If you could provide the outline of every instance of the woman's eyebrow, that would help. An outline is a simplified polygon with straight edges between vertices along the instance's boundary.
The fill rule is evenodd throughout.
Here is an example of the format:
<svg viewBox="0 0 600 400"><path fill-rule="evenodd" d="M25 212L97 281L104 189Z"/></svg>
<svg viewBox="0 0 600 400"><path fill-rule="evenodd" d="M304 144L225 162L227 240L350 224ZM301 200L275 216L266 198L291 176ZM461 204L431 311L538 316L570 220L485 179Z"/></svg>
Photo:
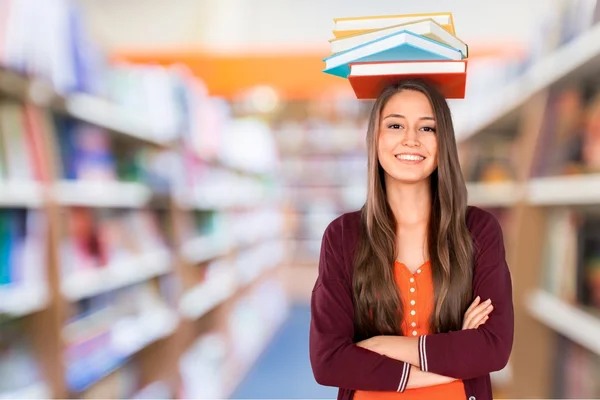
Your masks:
<svg viewBox="0 0 600 400"><path fill-rule="evenodd" d="M388 118L401 118L406 119L406 117L400 114L393 113L388 115L383 118L384 120ZM419 118L421 120L428 120L435 121L435 118L433 117L428 116L424 116Z"/></svg>
<svg viewBox="0 0 600 400"><path fill-rule="evenodd" d="M400 114L399 114L394 113L390 114L383 118L383 119L392 118L401 118L405 119L405 116L404 116Z"/></svg>

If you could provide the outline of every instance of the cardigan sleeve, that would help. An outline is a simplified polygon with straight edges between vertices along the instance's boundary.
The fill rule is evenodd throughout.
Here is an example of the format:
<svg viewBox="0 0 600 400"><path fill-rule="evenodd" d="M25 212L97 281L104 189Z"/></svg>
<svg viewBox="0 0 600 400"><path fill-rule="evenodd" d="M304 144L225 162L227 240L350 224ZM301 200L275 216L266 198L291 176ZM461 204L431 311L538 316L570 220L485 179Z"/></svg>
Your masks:
<svg viewBox="0 0 600 400"><path fill-rule="evenodd" d="M505 258L505 252L501 227L497 221L491 214L485 213L475 242L477 250L473 275L473 297L479 296L484 301L490 298L494 308L487 322L479 328L420 336L418 341L420 370L460 379L469 379L481 376L500 370L506 366L512 349L514 330L514 318L511 277Z"/></svg>
<svg viewBox="0 0 600 400"><path fill-rule="evenodd" d="M310 360L314 376L317 382L322 385L354 390L385 391L405 391L412 365L401 361L395 360L355 345L354 340L354 309L352 297L352 287L344 273L341 246L334 245L341 242L341 237L336 237L335 230L327 228L322 242L319 265L319 274L312 293L310 333L309 338Z"/></svg>

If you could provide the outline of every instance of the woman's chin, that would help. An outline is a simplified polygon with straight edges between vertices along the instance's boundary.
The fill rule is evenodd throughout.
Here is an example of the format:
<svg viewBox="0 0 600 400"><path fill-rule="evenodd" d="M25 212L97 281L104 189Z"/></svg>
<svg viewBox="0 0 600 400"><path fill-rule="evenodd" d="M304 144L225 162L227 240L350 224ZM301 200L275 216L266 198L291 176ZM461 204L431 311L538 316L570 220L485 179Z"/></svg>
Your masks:
<svg viewBox="0 0 600 400"><path fill-rule="evenodd" d="M391 178L391 183L389 179L388 180L389 183L394 184L409 185L413 185L421 183L428 183L430 175L423 173L404 173L400 174L394 174L387 177Z"/></svg>

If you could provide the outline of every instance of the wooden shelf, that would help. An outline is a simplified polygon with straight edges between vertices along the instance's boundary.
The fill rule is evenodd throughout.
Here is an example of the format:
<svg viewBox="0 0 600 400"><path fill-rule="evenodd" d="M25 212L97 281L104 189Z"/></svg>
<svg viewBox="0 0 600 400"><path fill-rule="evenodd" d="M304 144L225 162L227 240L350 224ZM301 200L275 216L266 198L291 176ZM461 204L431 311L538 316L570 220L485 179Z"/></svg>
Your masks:
<svg viewBox="0 0 600 400"><path fill-rule="evenodd" d="M142 114L136 114L113 104L110 101L86 94L75 94L67 97L65 103L65 109L68 115L81 121L86 122L149 144L160 146L170 146L170 144L177 136L175 132L161 132L155 128L152 124L149 124Z"/></svg>
<svg viewBox="0 0 600 400"><path fill-rule="evenodd" d="M180 320L178 315L173 311L165 307L155 307L155 309L146 312L146 315L136 319L135 322L127 325L123 324L119 328L114 330L113 335L115 341L115 345L124 355L132 355L153 343L169 336L175 332Z"/></svg>
<svg viewBox="0 0 600 400"><path fill-rule="evenodd" d="M65 96L59 94L45 81L41 79L31 78L4 68L0 68L0 93L23 102L28 102L44 108L48 108L55 112L67 115L75 119L95 125L115 133L146 143L163 147L170 146L170 142L177 136L174 132L161 132L141 116L99 97L83 93L76 93Z"/></svg>
<svg viewBox="0 0 600 400"><path fill-rule="evenodd" d="M0 286L0 314L5 314L14 317L19 317L43 310L47 306L49 299L48 290L44 282L40 282L36 284L29 283L21 285L9 286Z"/></svg>
<svg viewBox="0 0 600 400"><path fill-rule="evenodd" d="M44 194L42 186L38 182L6 181L0 183L0 207L17 207L38 208L43 204Z"/></svg>
<svg viewBox="0 0 600 400"><path fill-rule="evenodd" d="M181 298L179 305L179 311L181 315L190 320L195 320L202 317L223 303L234 297L238 293L258 281L267 274L282 263L278 262L279 263L266 265L255 272L245 280L240 279L233 268L218 273L195 286L184 293Z"/></svg>
<svg viewBox="0 0 600 400"><path fill-rule="evenodd" d="M218 190L211 188L207 188L201 189L205 192L198 190L196 194L178 194L177 199L179 207L189 210L209 211L212 210L224 210L234 208L249 208L256 207L278 199L268 197L262 192L262 188L254 187L245 189L232 187L226 188L222 187Z"/></svg>
<svg viewBox="0 0 600 400"><path fill-rule="evenodd" d="M44 80L35 78L31 78L17 72L12 71L8 69L0 67L0 93L5 96L24 102L28 102L44 108L59 109L62 107L63 97L56 93L54 89Z"/></svg>
<svg viewBox="0 0 600 400"><path fill-rule="evenodd" d="M467 183L469 194L469 204L486 207L507 207L513 205L519 201L524 201L531 206L564 206L595 205L600 204L600 174L581 174L564 176L533 178L523 185L518 185L512 182L502 183Z"/></svg>
<svg viewBox="0 0 600 400"><path fill-rule="evenodd" d="M227 271L215 277L210 278L194 287L183 294L180 300L179 307L180 314L186 318L192 320L198 319L229 299L236 293L237 287L236 277L232 271Z"/></svg>
<svg viewBox="0 0 600 400"><path fill-rule="evenodd" d="M548 206L569 205L587 205L600 204L600 174L592 174L588 175L580 175L553 177L547 177L531 179L528 185L527 201L531 204L536 205Z"/></svg>
<svg viewBox="0 0 600 400"><path fill-rule="evenodd" d="M159 250L138 256L132 256L120 261L95 270L75 273L64 278L63 277L62 292L66 299L70 301L76 301L95 296L99 294L145 281L167 273L171 271L171 257L168 251L164 250Z"/></svg>
<svg viewBox="0 0 600 400"><path fill-rule="evenodd" d="M228 254L234 247L232 243L226 243L223 238L207 235L195 238L185 242L181 248L181 254L183 258L191 264L199 264L224 255Z"/></svg>
<svg viewBox="0 0 600 400"><path fill-rule="evenodd" d="M12 400L21 399L48 399L52 398L51 392L47 385L42 382L38 382L32 384L28 386L14 391L6 392L0 392L0 399Z"/></svg>
<svg viewBox="0 0 600 400"><path fill-rule="evenodd" d="M54 184L53 189L53 197L60 205L67 206L103 207L128 208L140 208L146 205L152 199L152 191L145 185L138 183L110 181L105 182L101 181L61 181Z"/></svg>
<svg viewBox="0 0 600 400"><path fill-rule="evenodd" d="M538 290L530 293L526 306L532 316L545 325L596 354L600 355L600 317L592 315L581 308L571 305L556 297L542 290Z"/></svg>
<svg viewBox="0 0 600 400"><path fill-rule="evenodd" d="M503 182L499 183L468 183L467 185L469 204L482 207L506 207L514 205L522 196L523 189L513 182Z"/></svg>

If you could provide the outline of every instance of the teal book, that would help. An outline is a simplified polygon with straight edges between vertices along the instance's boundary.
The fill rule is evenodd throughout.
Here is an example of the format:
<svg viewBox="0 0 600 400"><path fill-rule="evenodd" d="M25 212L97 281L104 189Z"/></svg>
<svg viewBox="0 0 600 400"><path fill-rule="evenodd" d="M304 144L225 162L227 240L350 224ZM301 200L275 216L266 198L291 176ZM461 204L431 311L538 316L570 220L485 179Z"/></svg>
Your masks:
<svg viewBox="0 0 600 400"><path fill-rule="evenodd" d="M0 213L0 285L8 284L12 282L11 269L12 269L11 262L12 240L10 233L10 217L9 211L3 210Z"/></svg>
<svg viewBox="0 0 600 400"><path fill-rule="evenodd" d="M332 55L324 59L326 65L323 72L343 78L347 78L350 72L350 64L356 62L414 61L436 61L451 60L458 61L464 58L462 53L457 49L424 36L419 35L409 31L401 31L394 34L383 37Z"/></svg>

